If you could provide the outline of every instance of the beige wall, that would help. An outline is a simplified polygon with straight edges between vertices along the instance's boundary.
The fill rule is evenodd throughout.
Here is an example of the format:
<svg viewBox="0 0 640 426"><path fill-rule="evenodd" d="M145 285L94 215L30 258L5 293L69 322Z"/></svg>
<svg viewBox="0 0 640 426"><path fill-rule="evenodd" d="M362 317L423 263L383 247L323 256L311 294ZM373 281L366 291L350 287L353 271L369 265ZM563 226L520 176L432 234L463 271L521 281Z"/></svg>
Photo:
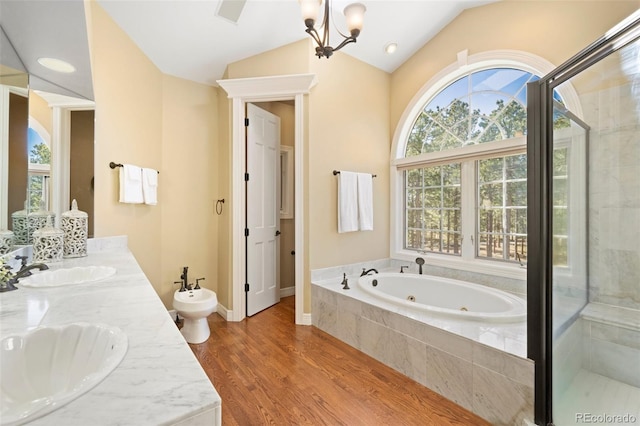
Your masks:
<svg viewBox="0 0 640 426"><path fill-rule="evenodd" d="M165 75L163 79L163 113L162 156L159 201L161 208L161 258L162 281L158 290L166 298L165 303L170 304L173 292L177 289L173 282L178 281L183 266L188 266L189 281L195 283L196 278L206 277L199 285L217 290L217 265L218 261L217 232L217 222L214 210L218 181L217 170L212 161L217 157L217 91L212 87Z"/></svg>
<svg viewBox="0 0 640 426"><path fill-rule="evenodd" d="M349 56L338 52L328 60L313 59L311 70L318 76L318 84L310 94L309 129L309 210L307 218L309 224L310 268L314 269L389 257L389 158L390 146L389 113L390 79L388 74ZM337 229L337 177L332 174L333 169L370 173L378 175L373 181L374 219L374 230L338 234ZM354 45L348 48L358 48Z"/></svg>
<svg viewBox="0 0 640 426"><path fill-rule="evenodd" d="M602 35L614 25L640 7L640 1L535 1L509 0L467 10L461 14L391 75L391 131L395 130L399 119L412 98L432 76L444 68L456 62L458 52L465 50L471 55L484 51L501 49L520 50L535 54L558 66Z"/></svg>
<svg viewBox="0 0 640 426"><path fill-rule="evenodd" d="M217 89L163 75L95 1L86 3L96 109L95 146L95 236L128 235L130 249L167 307L172 308L173 282L179 280L181 266L189 266L191 282L198 277L207 277L202 286L217 290L216 263L216 224L213 211L214 199L213 189L218 186L216 170L209 164L215 164L217 145ZM158 206L118 203L118 171L108 168L109 161L135 164L160 170Z"/></svg>

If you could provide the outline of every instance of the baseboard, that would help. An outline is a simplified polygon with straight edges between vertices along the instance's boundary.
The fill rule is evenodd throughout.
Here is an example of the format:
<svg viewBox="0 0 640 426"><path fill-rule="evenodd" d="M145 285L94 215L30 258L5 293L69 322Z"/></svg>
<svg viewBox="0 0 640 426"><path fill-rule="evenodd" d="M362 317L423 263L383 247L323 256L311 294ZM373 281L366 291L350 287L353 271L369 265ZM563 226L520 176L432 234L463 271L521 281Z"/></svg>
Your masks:
<svg viewBox="0 0 640 426"><path fill-rule="evenodd" d="M310 313L303 313L302 318L302 323L299 325L312 325L312 314Z"/></svg>
<svg viewBox="0 0 640 426"><path fill-rule="evenodd" d="M233 311L228 309L221 304L219 303L217 306L217 311L218 315L219 315L227 321L232 321L233 315Z"/></svg>
<svg viewBox="0 0 640 426"><path fill-rule="evenodd" d="M281 298L295 295L295 286L291 286L289 287L281 288L280 291L280 296Z"/></svg>

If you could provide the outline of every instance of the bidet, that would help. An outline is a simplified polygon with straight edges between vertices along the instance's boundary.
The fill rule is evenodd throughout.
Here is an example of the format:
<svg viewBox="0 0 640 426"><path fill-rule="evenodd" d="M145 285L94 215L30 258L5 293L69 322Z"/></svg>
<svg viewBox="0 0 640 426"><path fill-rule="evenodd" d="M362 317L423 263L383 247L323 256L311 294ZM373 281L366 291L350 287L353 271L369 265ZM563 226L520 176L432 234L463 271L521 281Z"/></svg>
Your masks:
<svg viewBox="0 0 640 426"><path fill-rule="evenodd" d="M215 292L205 288L182 291L176 289L173 300L173 307L179 315L184 318L183 326L180 331L188 343L197 344L201 343L207 340L210 335L210 331L207 319L209 315L217 310L217 297Z"/></svg>

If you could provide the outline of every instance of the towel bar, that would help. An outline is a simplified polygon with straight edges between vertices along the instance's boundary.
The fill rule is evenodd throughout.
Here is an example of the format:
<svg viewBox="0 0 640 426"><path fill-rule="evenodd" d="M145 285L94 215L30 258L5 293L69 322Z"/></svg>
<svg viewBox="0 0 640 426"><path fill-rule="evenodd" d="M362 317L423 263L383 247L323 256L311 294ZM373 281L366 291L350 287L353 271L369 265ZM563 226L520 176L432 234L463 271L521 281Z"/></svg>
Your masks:
<svg viewBox="0 0 640 426"><path fill-rule="evenodd" d="M123 164L112 162L110 162L109 165L110 168L113 169L117 168L118 167L123 167ZM159 174L159 171L156 172Z"/></svg>
<svg viewBox="0 0 640 426"><path fill-rule="evenodd" d="M340 174L340 171L338 170L333 170L333 174L334 176ZM373 179L374 178L378 176L376 174L372 174Z"/></svg>

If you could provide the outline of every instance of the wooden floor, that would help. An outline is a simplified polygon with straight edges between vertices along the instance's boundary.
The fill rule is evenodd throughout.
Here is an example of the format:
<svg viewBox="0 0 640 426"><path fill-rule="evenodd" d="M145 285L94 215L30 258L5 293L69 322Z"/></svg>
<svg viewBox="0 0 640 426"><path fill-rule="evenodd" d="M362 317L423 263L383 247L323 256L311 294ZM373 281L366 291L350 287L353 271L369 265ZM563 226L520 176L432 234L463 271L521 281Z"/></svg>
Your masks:
<svg viewBox="0 0 640 426"><path fill-rule="evenodd" d="M294 296L283 298L277 305L241 322L227 322L215 314L208 317L212 337L204 344L190 345L222 399L222 425L367 425L489 425L485 421L412 380L313 326L295 326Z"/></svg>

